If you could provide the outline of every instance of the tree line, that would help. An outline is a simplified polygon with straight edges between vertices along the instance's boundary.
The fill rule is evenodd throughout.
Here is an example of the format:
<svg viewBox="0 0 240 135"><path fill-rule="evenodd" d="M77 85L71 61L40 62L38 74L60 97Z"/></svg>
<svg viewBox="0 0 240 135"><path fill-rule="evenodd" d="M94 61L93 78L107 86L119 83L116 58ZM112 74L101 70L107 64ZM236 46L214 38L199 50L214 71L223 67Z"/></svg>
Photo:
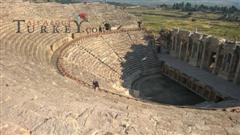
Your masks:
<svg viewBox="0 0 240 135"><path fill-rule="evenodd" d="M239 12L240 10L236 7L233 5L229 7L225 6L217 6L219 5L212 6L208 6L203 4L197 5L194 4L194 5L188 2L187 3L183 2L179 3L174 3L171 8L174 9L185 11L207 11L216 12L231 13Z"/></svg>

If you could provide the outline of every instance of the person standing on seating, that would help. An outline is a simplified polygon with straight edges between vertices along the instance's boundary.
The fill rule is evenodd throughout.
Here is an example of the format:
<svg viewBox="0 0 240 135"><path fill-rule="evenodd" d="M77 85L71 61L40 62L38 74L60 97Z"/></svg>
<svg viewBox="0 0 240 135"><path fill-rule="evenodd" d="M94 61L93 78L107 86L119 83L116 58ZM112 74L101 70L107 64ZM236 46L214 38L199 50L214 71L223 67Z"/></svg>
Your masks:
<svg viewBox="0 0 240 135"><path fill-rule="evenodd" d="M138 22L138 28L141 29L142 29L142 21L138 21L137 24Z"/></svg>
<svg viewBox="0 0 240 135"><path fill-rule="evenodd" d="M98 81L94 80L93 83L93 89L95 90L99 90L99 85Z"/></svg>

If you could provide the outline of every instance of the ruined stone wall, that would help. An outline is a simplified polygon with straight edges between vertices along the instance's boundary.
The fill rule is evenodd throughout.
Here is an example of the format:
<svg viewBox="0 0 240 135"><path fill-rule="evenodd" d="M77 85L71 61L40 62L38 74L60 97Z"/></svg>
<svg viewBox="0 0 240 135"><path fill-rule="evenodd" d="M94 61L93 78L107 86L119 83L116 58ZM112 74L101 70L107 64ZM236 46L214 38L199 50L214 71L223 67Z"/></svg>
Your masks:
<svg viewBox="0 0 240 135"><path fill-rule="evenodd" d="M170 53L170 55L176 58L186 62L191 65L208 71L214 74L227 80L235 82L238 85L240 81L240 75L239 77L240 69L240 43L236 42L227 41L224 39L220 39L212 36L199 33L195 32L191 32L184 30L174 29L169 32L171 37L167 39L168 38L163 38L160 40L171 40L169 41L164 41L165 45L163 46L166 47ZM166 33L162 31L161 38Z"/></svg>

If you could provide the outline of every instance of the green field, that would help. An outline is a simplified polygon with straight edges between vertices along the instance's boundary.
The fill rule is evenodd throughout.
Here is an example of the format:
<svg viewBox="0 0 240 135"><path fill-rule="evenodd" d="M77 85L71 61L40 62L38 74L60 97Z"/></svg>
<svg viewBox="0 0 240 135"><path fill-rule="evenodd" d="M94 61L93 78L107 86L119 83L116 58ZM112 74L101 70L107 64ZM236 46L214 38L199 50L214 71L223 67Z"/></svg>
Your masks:
<svg viewBox="0 0 240 135"><path fill-rule="evenodd" d="M217 18L221 17L221 14L212 13L200 12L194 12L190 15L186 12L181 11L177 10L173 10L157 8L153 9L153 8L138 7L136 8L127 8L128 12L129 12L138 16L143 19L144 25L145 27L150 30L157 32L162 28L177 28L195 31L212 35L219 37L222 37L231 40L240 40L240 23L238 22L232 22L220 20Z"/></svg>

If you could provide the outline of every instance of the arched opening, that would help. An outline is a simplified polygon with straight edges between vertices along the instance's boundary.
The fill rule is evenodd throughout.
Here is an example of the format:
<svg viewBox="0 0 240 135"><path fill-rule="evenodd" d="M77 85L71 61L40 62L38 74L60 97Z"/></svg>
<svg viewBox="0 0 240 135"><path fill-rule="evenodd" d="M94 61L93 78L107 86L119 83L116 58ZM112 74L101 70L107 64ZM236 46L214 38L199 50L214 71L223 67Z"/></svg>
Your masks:
<svg viewBox="0 0 240 135"><path fill-rule="evenodd" d="M105 23L104 26L106 31L107 29L107 31L110 30L111 30L111 25L109 23Z"/></svg>
<svg viewBox="0 0 240 135"><path fill-rule="evenodd" d="M173 37L172 50L175 51L176 45L175 47L176 43L177 38L175 34Z"/></svg>
<svg viewBox="0 0 240 135"><path fill-rule="evenodd" d="M187 41L185 40L183 40L181 44L181 53L180 51L181 54L180 59L183 60L185 59L185 57L187 49Z"/></svg>
<svg viewBox="0 0 240 135"><path fill-rule="evenodd" d="M233 55L229 53L227 59L227 67L226 71L229 72L231 62L232 56Z"/></svg>
<svg viewBox="0 0 240 135"><path fill-rule="evenodd" d="M210 56L211 56L210 59L209 64L209 68L208 68L211 73L214 69L216 65L216 52L212 52Z"/></svg>

